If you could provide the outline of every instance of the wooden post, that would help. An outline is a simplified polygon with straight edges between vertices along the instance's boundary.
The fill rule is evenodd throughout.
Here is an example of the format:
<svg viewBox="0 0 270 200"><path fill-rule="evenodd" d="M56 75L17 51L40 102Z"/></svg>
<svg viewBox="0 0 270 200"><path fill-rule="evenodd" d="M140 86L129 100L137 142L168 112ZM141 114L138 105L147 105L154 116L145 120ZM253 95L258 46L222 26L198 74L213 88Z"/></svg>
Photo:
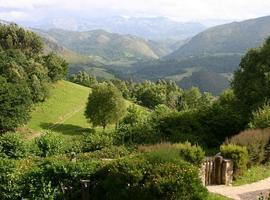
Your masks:
<svg viewBox="0 0 270 200"><path fill-rule="evenodd" d="M222 167L223 157L219 156L216 156L215 159L215 171L214 169L215 173L215 180L214 184L220 185L222 182Z"/></svg>
<svg viewBox="0 0 270 200"><path fill-rule="evenodd" d="M228 159L224 159L223 161L222 168L222 184L226 185L230 185L232 184L233 176L233 161Z"/></svg>
<svg viewBox="0 0 270 200"><path fill-rule="evenodd" d="M81 180L80 183L81 181L82 191L82 200L89 200L90 198L90 192L89 190L90 180Z"/></svg>

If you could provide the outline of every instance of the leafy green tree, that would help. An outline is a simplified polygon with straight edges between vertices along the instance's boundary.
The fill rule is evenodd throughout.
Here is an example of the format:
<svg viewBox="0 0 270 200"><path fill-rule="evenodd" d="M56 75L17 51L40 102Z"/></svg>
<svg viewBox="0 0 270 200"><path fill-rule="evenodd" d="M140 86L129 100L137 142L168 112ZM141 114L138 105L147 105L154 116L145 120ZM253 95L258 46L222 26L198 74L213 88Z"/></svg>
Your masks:
<svg viewBox="0 0 270 200"><path fill-rule="evenodd" d="M88 87L92 87L96 84L98 83L95 77L93 76L92 76L86 72L82 71L81 71L77 74L75 74L69 77L69 80L72 82Z"/></svg>
<svg viewBox="0 0 270 200"><path fill-rule="evenodd" d="M233 81L232 82L232 87L235 93L236 97L240 100L241 103L245 108L249 117L252 111L263 105L267 101L270 99L270 38L268 38L265 43L261 48L255 49L251 49L242 59L240 64L240 68L235 72Z"/></svg>
<svg viewBox="0 0 270 200"><path fill-rule="evenodd" d="M7 79L1 76L0 77L0 86L1 84L0 91L0 132L4 132L9 130L13 130L21 125L22 125L27 122L30 117L30 110L32 102L29 88L24 84L23 83L19 84L15 84L7 82Z"/></svg>
<svg viewBox="0 0 270 200"><path fill-rule="evenodd" d="M48 68L48 75L52 81L53 82L55 82L64 78L67 74L68 67L68 63L65 60L58 56L54 53L51 53L43 57L44 61L44 65Z"/></svg>
<svg viewBox="0 0 270 200"><path fill-rule="evenodd" d="M124 99L123 98L121 93L114 85L106 83L100 83L93 88L92 93L90 93L85 113L86 118L90 120L92 122L93 126L97 126L99 125L103 127L104 130L108 124L117 123L123 117L126 110L126 104Z"/></svg>
<svg viewBox="0 0 270 200"><path fill-rule="evenodd" d="M0 39L1 37L0 44L0 50L17 49L21 50L27 57L36 57L43 52L43 42L40 36L39 36L33 32L24 29L15 24L8 25L0 24Z"/></svg>

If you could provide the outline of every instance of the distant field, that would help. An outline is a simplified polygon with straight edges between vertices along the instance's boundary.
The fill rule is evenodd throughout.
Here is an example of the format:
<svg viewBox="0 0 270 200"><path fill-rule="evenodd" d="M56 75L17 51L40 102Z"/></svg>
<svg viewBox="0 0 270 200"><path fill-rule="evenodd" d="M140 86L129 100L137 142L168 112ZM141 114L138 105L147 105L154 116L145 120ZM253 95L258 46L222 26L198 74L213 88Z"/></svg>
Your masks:
<svg viewBox="0 0 270 200"><path fill-rule="evenodd" d="M50 96L45 102L37 104L34 108L31 117L31 119L27 125L27 128L36 131L40 131L49 129L66 134L74 134L83 129L91 127L87 121L84 116L84 111L88 96L90 92L90 89L70 82L65 81L61 81L55 84L54 84L50 92Z"/></svg>
<svg viewBox="0 0 270 200"><path fill-rule="evenodd" d="M202 68L196 67L189 67L191 68L186 68L184 69L185 73L173 75L172 76L168 76L165 78L171 80L176 81L180 81L184 78L186 77L190 77L194 71L195 72L196 72L200 70Z"/></svg>

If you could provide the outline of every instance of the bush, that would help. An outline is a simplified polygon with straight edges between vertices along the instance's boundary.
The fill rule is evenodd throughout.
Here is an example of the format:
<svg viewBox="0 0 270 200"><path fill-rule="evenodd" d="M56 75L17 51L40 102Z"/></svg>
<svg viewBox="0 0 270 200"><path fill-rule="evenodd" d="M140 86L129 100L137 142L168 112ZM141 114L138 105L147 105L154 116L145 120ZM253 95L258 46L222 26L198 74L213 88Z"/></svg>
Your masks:
<svg viewBox="0 0 270 200"><path fill-rule="evenodd" d="M128 158L122 159L109 164L100 170L95 174L91 197L94 199L168 199L181 199L185 200L198 199L198 200L203 199L207 196L207 190L203 187L198 175L197 168L188 163L179 160L174 162L155 162L155 160L149 160L141 155Z"/></svg>
<svg viewBox="0 0 270 200"><path fill-rule="evenodd" d="M13 158L15 159L24 157L26 154L26 148L25 143L24 143L20 134L21 133L7 133L0 136L0 157L4 157Z"/></svg>
<svg viewBox="0 0 270 200"><path fill-rule="evenodd" d="M248 157L248 152L246 147L243 147L231 144L227 144L229 145L223 145L220 147L221 155L225 158L232 159L234 163L234 178L236 178L240 175L247 169Z"/></svg>
<svg viewBox="0 0 270 200"><path fill-rule="evenodd" d="M164 157L163 159L169 160L182 159L197 166L201 165L203 160L205 157L205 153L202 149L202 148L196 145L191 145L191 143L187 142L185 143L179 143L175 144L167 143L162 143L153 145L143 146L139 146L138 148L139 152L141 152L150 153L151 157L156 156L160 159Z"/></svg>
<svg viewBox="0 0 270 200"><path fill-rule="evenodd" d="M101 162L94 159L74 162L70 162L66 157L60 156L45 158L39 162L28 171L24 176L22 180L22 194L23 198L32 199L81 199L81 188L80 180L89 180L91 177L102 164ZM62 189L66 188L66 193L65 197L63 196Z"/></svg>
<svg viewBox="0 0 270 200"><path fill-rule="evenodd" d="M117 159L128 155L132 152L125 147L123 146L110 146L112 147L107 147L103 148L103 149L88 153L82 153L77 155L77 159L80 160L90 159L94 158L101 159Z"/></svg>
<svg viewBox="0 0 270 200"><path fill-rule="evenodd" d="M86 134L85 134L83 142L83 152L89 152L103 149L103 148L112 146L113 142L113 137L107 133L103 132L103 133L92 132L94 133Z"/></svg>
<svg viewBox="0 0 270 200"><path fill-rule="evenodd" d="M183 159L198 166L200 166L205 157L205 153L200 146L195 145L191 145L191 143L187 142L186 143L182 143L176 144L174 145L177 150L178 152L179 150L180 157L185 158Z"/></svg>
<svg viewBox="0 0 270 200"><path fill-rule="evenodd" d="M64 153L65 149L64 148L64 142L63 138L55 133L51 132L46 132L45 134L39 137L35 140L36 144L37 145L39 150L38 155L45 157L58 154Z"/></svg>
<svg viewBox="0 0 270 200"><path fill-rule="evenodd" d="M242 132L238 135L234 136L227 141L226 140L227 143L241 146L245 146L247 148L249 156L249 161L253 164L258 164L267 159L266 150L268 143L269 145L270 135L270 129L266 129L262 130L260 129L256 129L258 130L249 130Z"/></svg>
<svg viewBox="0 0 270 200"><path fill-rule="evenodd" d="M6 158L0 158L0 194L1 200L10 200L19 199L20 194L19 189L18 178L18 174L16 174L16 164L14 160L10 160Z"/></svg>
<svg viewBox="0 0 270 200"><path fill-rule="evenodd" d="M263 128L262 129L270 127L270 105L265 105L261 108L260 108L256 111L252 113L252 117L250 123L249 122L249 127L253 129L259 128Z"/></svg>

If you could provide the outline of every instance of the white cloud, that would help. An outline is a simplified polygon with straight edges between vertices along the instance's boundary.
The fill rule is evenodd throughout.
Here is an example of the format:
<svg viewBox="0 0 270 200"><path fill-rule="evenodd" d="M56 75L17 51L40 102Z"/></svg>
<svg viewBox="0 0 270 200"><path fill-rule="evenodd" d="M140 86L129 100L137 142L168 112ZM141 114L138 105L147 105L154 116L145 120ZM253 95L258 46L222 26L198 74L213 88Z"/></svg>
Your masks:
<svg viewBox="0 0 270 200"><path fill-rule="evenodd" d="M98 13L105 15L111 12L121 15L130 15L134 16L143 15L159 15L172 17L184 21L211 19L246 19L270 14L270 0L75 0L77 1L69 0L0 0L0 8L5 14L0 11L0 16L4 16L8 17L8 10L11 17L16 18L14 11L19 11L27 13L27 16L32 17L36 17L30 15L38 14L46 16L46 12L48 12L52 9L60 13L64 13L65 11L74 12L78 12L82 11L86 13L95 13L98 9Z"/></svg>

